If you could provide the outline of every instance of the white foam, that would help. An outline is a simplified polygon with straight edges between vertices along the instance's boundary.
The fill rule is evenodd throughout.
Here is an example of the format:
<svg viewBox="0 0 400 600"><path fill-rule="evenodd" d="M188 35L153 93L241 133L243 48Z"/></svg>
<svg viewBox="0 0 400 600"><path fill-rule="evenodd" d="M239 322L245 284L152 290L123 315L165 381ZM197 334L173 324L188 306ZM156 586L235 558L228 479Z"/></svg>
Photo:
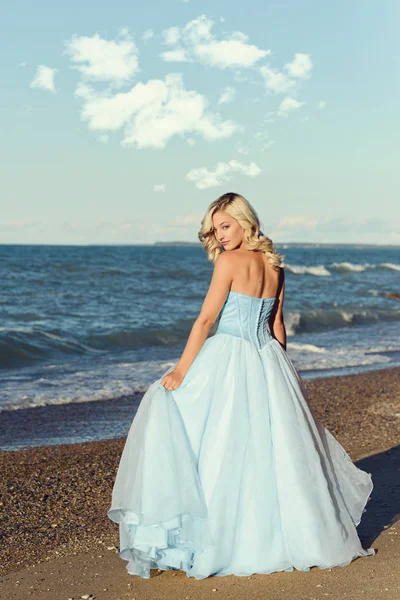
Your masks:
<svg viewBox="0 0 400 600"><path fill-rule="evenodd" d="M322 353L326 352L326 348L316 346L312 344L303 343L289 342L287 345L288 348L294 350L310 352L317 353Z"/></svg>
<svg viewBox="0 0 400 600"><path fill-rule="evenodd" d="M321 353L309 352L303 349L299 350L288 348L291 357L296 367L302 371L331 369L372 365L377 364L384 364L392 362L391 358L377 354L370 354L366 352L361 348L357 349L343 348L338 347L328 350L321 355Z"/></svg>
<svg viewBox="0 0 400 600"><path fill-rule="evenodd" d="M308 266L292 265L286 264L286 269L290 272L297 274L310 274L316 276L330 276L331 274L324 265Z"/></svg>
<svg viewBox="0 0 400 600"><path fill-rule="evenodd" d="M287 334L292 336L295 335L296 329L299 325L300 324L301 316L300 312L288 312L286 313L285 314L285 326Z"/></svg>
<svg viewBox="0 0 400 600"><path fill-rule="evenodd" d="M175 365L177 360L156 360L133 362L108 362L109 358L105 357L103 362L97 361L85 371L80 370L82 366L79 361L68 363L66 369L61 365L46 365L47 369L52 368L51 378L41 376L33 380L19 382L17 388L12 381L8 386L3 384L0 411L68 404L112 399L135 393L144 393L152 383L165 373L168 369ZM129 366L131 371L127 372Z"/></svg>
<svg viewBox="0 0 400 600"><path fill-rule="evenodd" d="M373 353L382 352L400 352L400 346L396 345L392 345L388 344L390 345L385 345L375 346L371 347L366 350L366 353L373 352Z"/></svg>
<svg viewBox="0 0 400 600"><path fill-rule="evenodd" d="M393 270L400 271L400 265L392 263L381 263L380 266L385 268Z"/></svg>
<svg viewBox="0 0 400 600"><path fill-rule="evenodd" d="M393 263L381 263L377 265L368 263L361 264L344 261L342 262L337 262L331 263L330 268L336 271L343 272L363 272L369 269L375 269L378 267L384 268L392 270L400 271L400 265ZM331 275L330 270L323 265L307 266L286 264L286 270L294 274L309 274L317 276L327 276Z"/></svg>
<svg viewBox="0 0 400 600"><path fill-rule="evenodd" d="M342 316L344 321L347 322L351 323L352 322L354 317L354 313L343 311L339 311L341 316Z"/></svg>
<svg viewBox="0 0 400 600"><path fill-rule="evenodd" d="M360 264L356 264L348 262L341 262L339 263L333 263L332 262L331 267L338 270L357 272L362 272L364 271L373 265L366 263L362 265Z"/></svg>

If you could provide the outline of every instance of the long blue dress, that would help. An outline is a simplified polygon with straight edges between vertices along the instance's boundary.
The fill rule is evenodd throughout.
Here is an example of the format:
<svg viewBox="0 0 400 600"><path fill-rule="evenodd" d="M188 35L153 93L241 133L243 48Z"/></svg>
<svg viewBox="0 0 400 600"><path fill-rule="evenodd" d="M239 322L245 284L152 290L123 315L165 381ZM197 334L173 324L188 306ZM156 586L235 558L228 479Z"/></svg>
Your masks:
<svg viewBox="0 0 400 600"><path fill-rule="evenodd" d="M276 298L259 298L230 291L219 315L216 333L205 341L180 386L175 391L166 391L160 382L170 368L149 387L132 422L121 457L113 489L108 517L119 524L120 556L127 561L128 574L149 578L151 568L184 570L188 576L202 579L212 575L246 575L279 571L308 570L313 566L324 568L347 565L356 557L376 554L373 548L363 549L356 528L373 489L372 476L356 467L344 449L329 431L313 417L308 404L306 389L287 353L271 334L269 322Z"/></svg>

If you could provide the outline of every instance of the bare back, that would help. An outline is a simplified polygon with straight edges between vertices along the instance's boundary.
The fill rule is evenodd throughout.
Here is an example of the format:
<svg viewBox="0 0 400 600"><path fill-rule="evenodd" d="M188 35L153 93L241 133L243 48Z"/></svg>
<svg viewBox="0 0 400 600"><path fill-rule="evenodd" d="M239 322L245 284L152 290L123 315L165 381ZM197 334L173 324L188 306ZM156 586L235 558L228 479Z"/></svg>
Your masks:
<svg viewBox="0 0 400 600"><path fill-rule="evenodd" d="M270 264L266 256L263 252L251 251L245 251L231 252L235 262L234 269L234 276L231 285L231 291L260 298L278 297L281 286L281 268L275 270Z"/></svg>

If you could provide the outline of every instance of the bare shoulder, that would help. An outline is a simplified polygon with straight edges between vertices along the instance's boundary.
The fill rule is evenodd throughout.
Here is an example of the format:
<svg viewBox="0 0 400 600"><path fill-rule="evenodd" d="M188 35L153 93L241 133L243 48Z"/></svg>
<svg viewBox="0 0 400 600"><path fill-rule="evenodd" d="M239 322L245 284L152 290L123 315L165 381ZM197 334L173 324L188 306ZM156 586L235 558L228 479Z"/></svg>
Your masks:
<svg viewBox="0 0 400 600"><path fill-rule="evenodd" d="M235 265L237 261L235 256L230 252L224 251L219 254L215 262L215 267L217 267L225 269L231 269Z"/></svg>

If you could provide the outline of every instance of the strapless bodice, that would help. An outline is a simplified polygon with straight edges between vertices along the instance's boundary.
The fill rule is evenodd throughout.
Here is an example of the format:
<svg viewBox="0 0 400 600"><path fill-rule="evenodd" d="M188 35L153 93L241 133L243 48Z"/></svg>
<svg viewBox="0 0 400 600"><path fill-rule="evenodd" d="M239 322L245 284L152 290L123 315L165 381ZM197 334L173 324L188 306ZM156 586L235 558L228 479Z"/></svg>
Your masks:
<svg viewBox="0 0 400 600"><path fill-rule="evenodd" d="M229 291L227 298L220 312L216 334L228 334L248 340L260 349L273 338L270 329L269 320L275 304L276 297L266 298L259 298L232 291Z"/></svg>

